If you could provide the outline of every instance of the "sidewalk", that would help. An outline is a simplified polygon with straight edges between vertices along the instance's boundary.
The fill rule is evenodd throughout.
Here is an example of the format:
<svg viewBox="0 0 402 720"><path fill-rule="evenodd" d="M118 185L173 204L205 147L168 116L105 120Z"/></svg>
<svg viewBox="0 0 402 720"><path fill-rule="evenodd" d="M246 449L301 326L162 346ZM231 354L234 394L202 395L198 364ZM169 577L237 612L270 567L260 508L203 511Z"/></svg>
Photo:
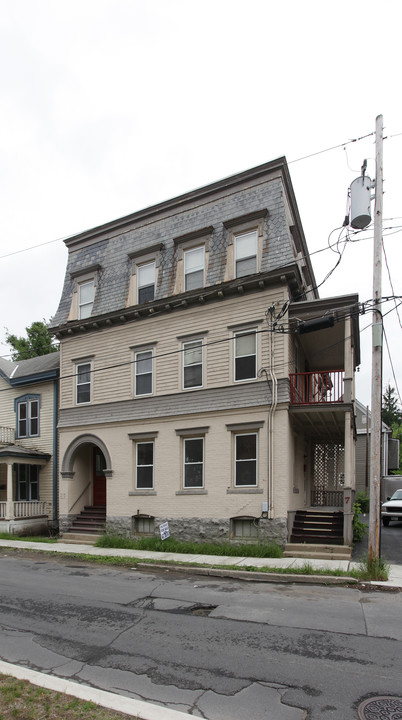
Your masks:
<svg viewBox="0 0 402 720"><path fill-rule="evenodd" d="M101 548L82 544L58 543L42 543L11 540L0 540L0 547L12 547L21 549L59 553L80 554L108 557L123 557L137 559L143 562L150 561L156 562L183 563L193 566L215 566L213 565L236 567L238 578L244 566L252 566L256 568L281 568L282 570L300 568L308 562L314 569L325 570L334 570L339 569L345 571L358 567L359 563L346 560L323 560L315 559L307 560L299 558L260 558L225 556L197 555L134 550ZM295 582L318 583L327 582L322 576L306 575L273 575L267 574L263 577L265 581ZM365 583L371 585L402 589L402 565L390 565L389 581ZM214 575L228 576L225 570L214 569ZM244 577L246 573L243 571L240 576ZM186 567L181 567L181 571L185 571Z"/></svg>

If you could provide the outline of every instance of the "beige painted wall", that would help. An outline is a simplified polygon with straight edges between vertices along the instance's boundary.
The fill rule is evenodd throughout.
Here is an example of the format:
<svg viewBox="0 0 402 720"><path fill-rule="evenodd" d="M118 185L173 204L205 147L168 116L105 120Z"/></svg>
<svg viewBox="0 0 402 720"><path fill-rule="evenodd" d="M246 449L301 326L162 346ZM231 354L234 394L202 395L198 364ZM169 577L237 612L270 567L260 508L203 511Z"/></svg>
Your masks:
<svg viewBox="0 0 402 720"><path fill-rule="evenodd" d="M140 424L132 423L104 425L91 429L91 433L104 442L111 456L113 475L107 479L107 516L131 516L138 513L158 516L216 518L243 515L261 516L262 503L268 499L267 470L268 425L266 408L252 410L232 412L204 413L201 419L189 416L145 421ZM247 432L247 423L264 423L258 430L258 483L257 492L234 488L234 467L233 434L225 425L235 423L244 425L242 432ZM277 412L277 449L275 457L274 517L285 517L289 504L289 493L288 482L293 465L290 440L286 437L287 410L279 408ZM183 492L183 458L182 439L175 431L194 427L196 436L200 435L195 429L200 426L209 428L205 434L204 457L204 487L206 494L193 493L190 489ZM156 493L152 495L135 489L135 443L128 435L138 433L156 433L154 451L154 489ZM86 447L84 452L78 451L74 467L75 474L73 480L63 479L60 497L60 514L66 515L88 481L88 474L92 469ZM80 436L80 428L74 430L62 430L60 434L60 452L62 457L72 441ZM83 435L87 433L87 428L81 428ZM79 512L76 507L71 512Z"/></svg>

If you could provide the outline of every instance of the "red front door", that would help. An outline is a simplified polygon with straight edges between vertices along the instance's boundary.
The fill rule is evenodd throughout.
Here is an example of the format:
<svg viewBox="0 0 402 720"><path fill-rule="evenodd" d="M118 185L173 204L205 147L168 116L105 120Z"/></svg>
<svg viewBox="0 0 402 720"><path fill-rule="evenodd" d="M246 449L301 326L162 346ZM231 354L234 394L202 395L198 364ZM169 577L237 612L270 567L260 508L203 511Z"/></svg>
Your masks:
<svg viewBox="0 0 402 720"><path fill-rule="evenodd" d="M106 466L104 455L98 448L95 448L94 453L94 461L93 484L93 504L96 506L106 506L106 478L104 474L104 470Z"/></svg>

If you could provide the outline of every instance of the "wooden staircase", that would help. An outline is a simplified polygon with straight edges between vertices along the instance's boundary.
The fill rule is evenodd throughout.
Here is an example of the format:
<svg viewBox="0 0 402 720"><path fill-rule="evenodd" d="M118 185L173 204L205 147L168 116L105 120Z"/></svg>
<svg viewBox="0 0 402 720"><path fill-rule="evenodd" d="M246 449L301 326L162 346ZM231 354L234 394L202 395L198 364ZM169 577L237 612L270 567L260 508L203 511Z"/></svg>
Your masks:
<svg viewBox="0 0 402 720"><path fill-rule="evenodd" d="M101 535L105 532L106 520L106 506L86 506L73 522L69 530L64 533L59 542L68 543L89 544L93 545Z"/></svg>
<svg viewBox="0 0 402 720"><path fill-rule="evenodd" d="M284 557L291 557L346 560L351 559L351 548L344 545L343 534L343 512L317 509L309 509L296 511L290 542L285 546Z"/></svg>

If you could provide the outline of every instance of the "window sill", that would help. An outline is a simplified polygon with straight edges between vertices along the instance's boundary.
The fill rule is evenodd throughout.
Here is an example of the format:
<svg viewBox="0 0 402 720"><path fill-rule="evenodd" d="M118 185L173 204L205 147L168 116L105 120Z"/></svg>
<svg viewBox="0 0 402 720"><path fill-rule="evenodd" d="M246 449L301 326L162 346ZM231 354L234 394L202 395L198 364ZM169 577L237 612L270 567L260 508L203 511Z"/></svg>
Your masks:
<svg viewBox="0 0 402 720"><path fill-rule="evenodd" d="M249 487L234 487L232 488L228 488L226 492L228 493L226 494L237 494L241 493L252 494L259 494L263 493L263 489L259 488Z"/></svg>
<svg viewBox="0 0 402 720"><path fill-rule="evenodd" d="M182 490L176 491L175 495L204 495L209 494L207 490L203 488L187 488L189 489L184 489Z"/></svg>
<svg viewBox="0 0 402 720"><path fill-rule="evenodd" d="M140 496L138 495L147 496L156 496L157 492L154 490L149 490L143 489L145 490L141 490L129 491L128 495L131 496Z"/></svg>

